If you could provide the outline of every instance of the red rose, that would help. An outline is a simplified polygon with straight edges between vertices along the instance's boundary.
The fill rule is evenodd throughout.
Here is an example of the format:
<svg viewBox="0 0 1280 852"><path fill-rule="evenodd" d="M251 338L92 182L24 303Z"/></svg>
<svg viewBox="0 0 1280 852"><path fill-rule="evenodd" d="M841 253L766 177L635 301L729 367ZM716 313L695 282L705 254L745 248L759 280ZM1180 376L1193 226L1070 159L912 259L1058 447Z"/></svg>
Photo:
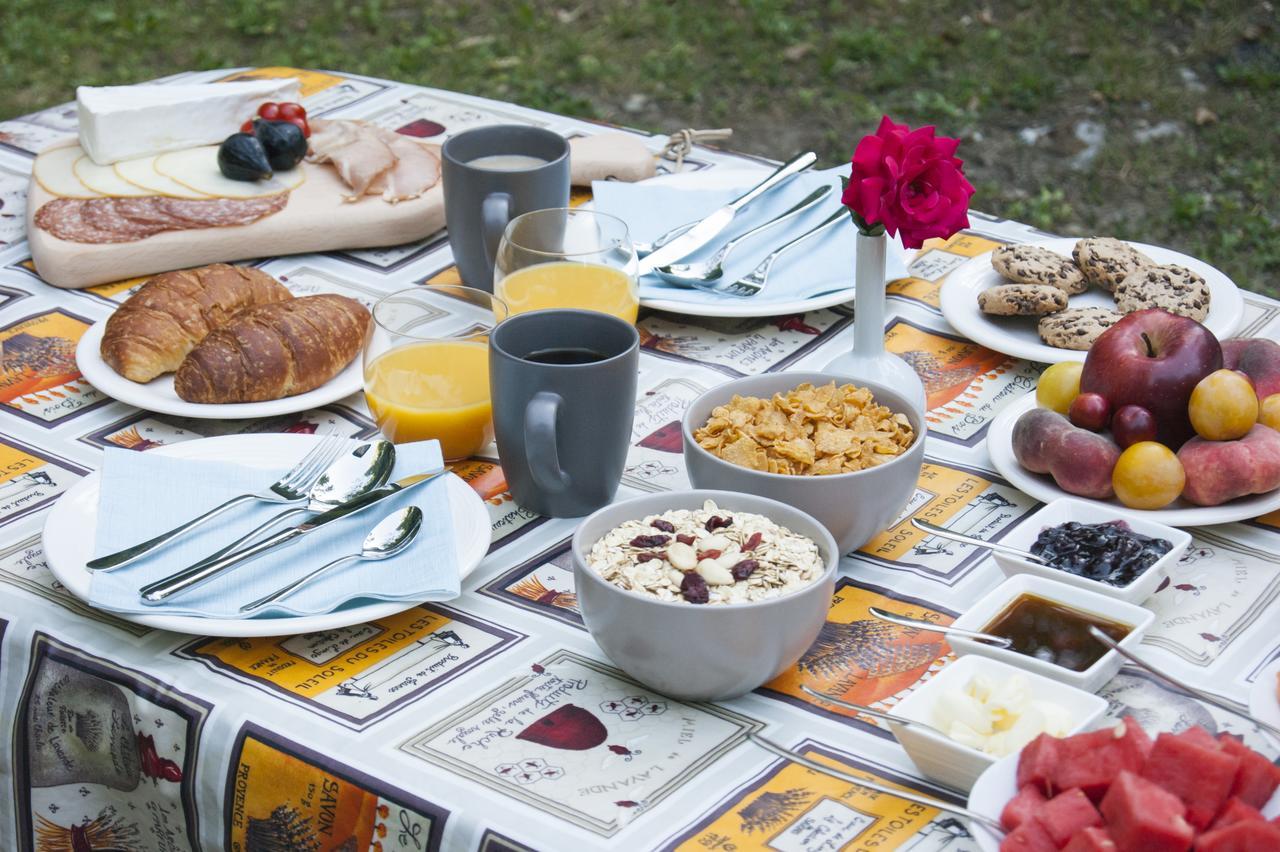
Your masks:
<svg viewBox="0 0 1280 852"><path fill-rule="evenodd" d="M918 248L930 237L948 238L968 225L967 210L974 188L964 176L962 161L954 156L961 140L936 136L932 125L912 130L906 125L896 125L885 115L875 133L860 140L853 156L851 176L842 196L842 203L853 211L860 228L881 224L890 235L900 234L906 248Z"/></svg>

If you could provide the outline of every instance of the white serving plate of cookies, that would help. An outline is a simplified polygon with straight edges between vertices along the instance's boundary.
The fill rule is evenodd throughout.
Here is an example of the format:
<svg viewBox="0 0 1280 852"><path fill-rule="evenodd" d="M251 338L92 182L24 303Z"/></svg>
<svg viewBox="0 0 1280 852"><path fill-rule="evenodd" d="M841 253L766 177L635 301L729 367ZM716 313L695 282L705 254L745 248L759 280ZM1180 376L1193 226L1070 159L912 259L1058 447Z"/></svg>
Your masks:
<svg viewBox="0 0 1280 852"><path fill-rule="evenodd" d="M992 253L988 252L971 259L948 275L941 288L940 299L942 313L950 325L966 338L989 348L1012 356L1043 363L1084 360L1088 350L1062 348L1050 345L1042 339L1038 330L1038 316L998 316L985 313L979 308L978 295L992 287L1011 283L992 267ZM1210 295L1208 314L1200 321L1220 339L1230 338L1243 321L1244 308L1243 297L1235 284L1219 270L1200 260L1166 248L1135 242L1127 243L1160 265L1177 265L1190 270L1203 278ZM1094 308L1117 311L1116 300L1110 292L1092 284L1083 292L1068 296L1067 310ZM1069 261L1078 238L1059 238L1026 244L1051 250Z"/></svg>
<svg viewBox="0 0 1280 852"><path fill-rule="evenodd" d="M992 463L1001 476L1017 489L1046 504L1060 498L1071 498L1115 509L1118 517L1128 514L1140 516L1151 522L1179 528L1213 525L1249 520L1280 510L1280 490L1240 497L1216 506L1199 506L1180 498L1162 509L1150 510L1127 508L1117 499L1097 500L1071 494L1059 487L1051 475L1035 473L1024 468L1015 457L1012 440L1013 428L1019 417L1036 406L1035 392L1030 393L1006 406L995 418L989 427L986 444Z"/></svg>
<svg viewBox="0 0 1280 852"><path fill-rule="evenodd" d="M106 319L93 324L82 336L76 348L77 366L84 378L97 389L118 401L152 412L184 417L211 419L238 419L261 418L301 412L338 401L361 391L363 386L361 359L359 355L339 374L324 385L305 393L262 402L211 404L186 402L174 391L174 373L165 374L147 383L134 382L120 375L103 360L100 350Z"/></svg>

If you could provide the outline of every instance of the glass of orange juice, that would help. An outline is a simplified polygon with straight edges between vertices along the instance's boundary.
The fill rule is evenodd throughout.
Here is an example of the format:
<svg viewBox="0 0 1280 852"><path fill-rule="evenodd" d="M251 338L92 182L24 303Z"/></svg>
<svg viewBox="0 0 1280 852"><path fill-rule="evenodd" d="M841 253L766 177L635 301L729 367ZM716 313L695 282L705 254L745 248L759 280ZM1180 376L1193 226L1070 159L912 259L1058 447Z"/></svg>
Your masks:
<svg viewBox="0 0 1280 852"><path fill-rule="evenodd" d="M610 314L635 324L639 307L637 283L638 261L626 224L616 217L586 209L552 208L525 213L512 219L506 227L495 257L494 292L514 314L542 309L561 308L590 309Z"/></svg>
<svg viewBox="0 0 1280 852"><path fill-rule="evenodd" d="M424 285L392 293L375 304L363 356L364 388L368 406L385 437L397 444L438 438L445 459L451 461L472 456L493 439L488 362L488 336L494 325L506 317L508 310L501 300L483 291L456 285Z"/></svg>

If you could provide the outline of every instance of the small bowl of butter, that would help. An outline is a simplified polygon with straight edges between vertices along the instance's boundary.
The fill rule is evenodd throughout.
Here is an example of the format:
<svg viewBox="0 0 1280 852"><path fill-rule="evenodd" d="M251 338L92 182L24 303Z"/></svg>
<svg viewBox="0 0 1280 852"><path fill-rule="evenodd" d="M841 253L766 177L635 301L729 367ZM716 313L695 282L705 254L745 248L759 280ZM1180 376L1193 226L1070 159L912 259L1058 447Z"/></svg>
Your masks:
<svg viewBox="0 0 1280 852"><path fill-rule="evenodd" d="M921 724L889 723L894 735L924 776L958 790L968 791L985 769L1000 758L1016 752L1041 733L1062 737L1091 728L1108 707L1105 698L986 656L967 655L957 658L892 708L893 715Z"/></svg>

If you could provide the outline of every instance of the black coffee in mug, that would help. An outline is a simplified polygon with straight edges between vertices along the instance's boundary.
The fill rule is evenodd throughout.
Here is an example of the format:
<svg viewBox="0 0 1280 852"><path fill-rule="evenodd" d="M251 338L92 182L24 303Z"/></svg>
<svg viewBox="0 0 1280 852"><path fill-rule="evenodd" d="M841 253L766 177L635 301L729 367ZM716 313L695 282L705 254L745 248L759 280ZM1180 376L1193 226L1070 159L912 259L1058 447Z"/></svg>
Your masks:
<svg viewBox="0 0 1280 852"><path fill-rule="evenodd" d="M569 365L597 363L604 360L610 356L592 349L581 347L553 347L533 351L523 356L523 360L542 364Z"/></svg>

